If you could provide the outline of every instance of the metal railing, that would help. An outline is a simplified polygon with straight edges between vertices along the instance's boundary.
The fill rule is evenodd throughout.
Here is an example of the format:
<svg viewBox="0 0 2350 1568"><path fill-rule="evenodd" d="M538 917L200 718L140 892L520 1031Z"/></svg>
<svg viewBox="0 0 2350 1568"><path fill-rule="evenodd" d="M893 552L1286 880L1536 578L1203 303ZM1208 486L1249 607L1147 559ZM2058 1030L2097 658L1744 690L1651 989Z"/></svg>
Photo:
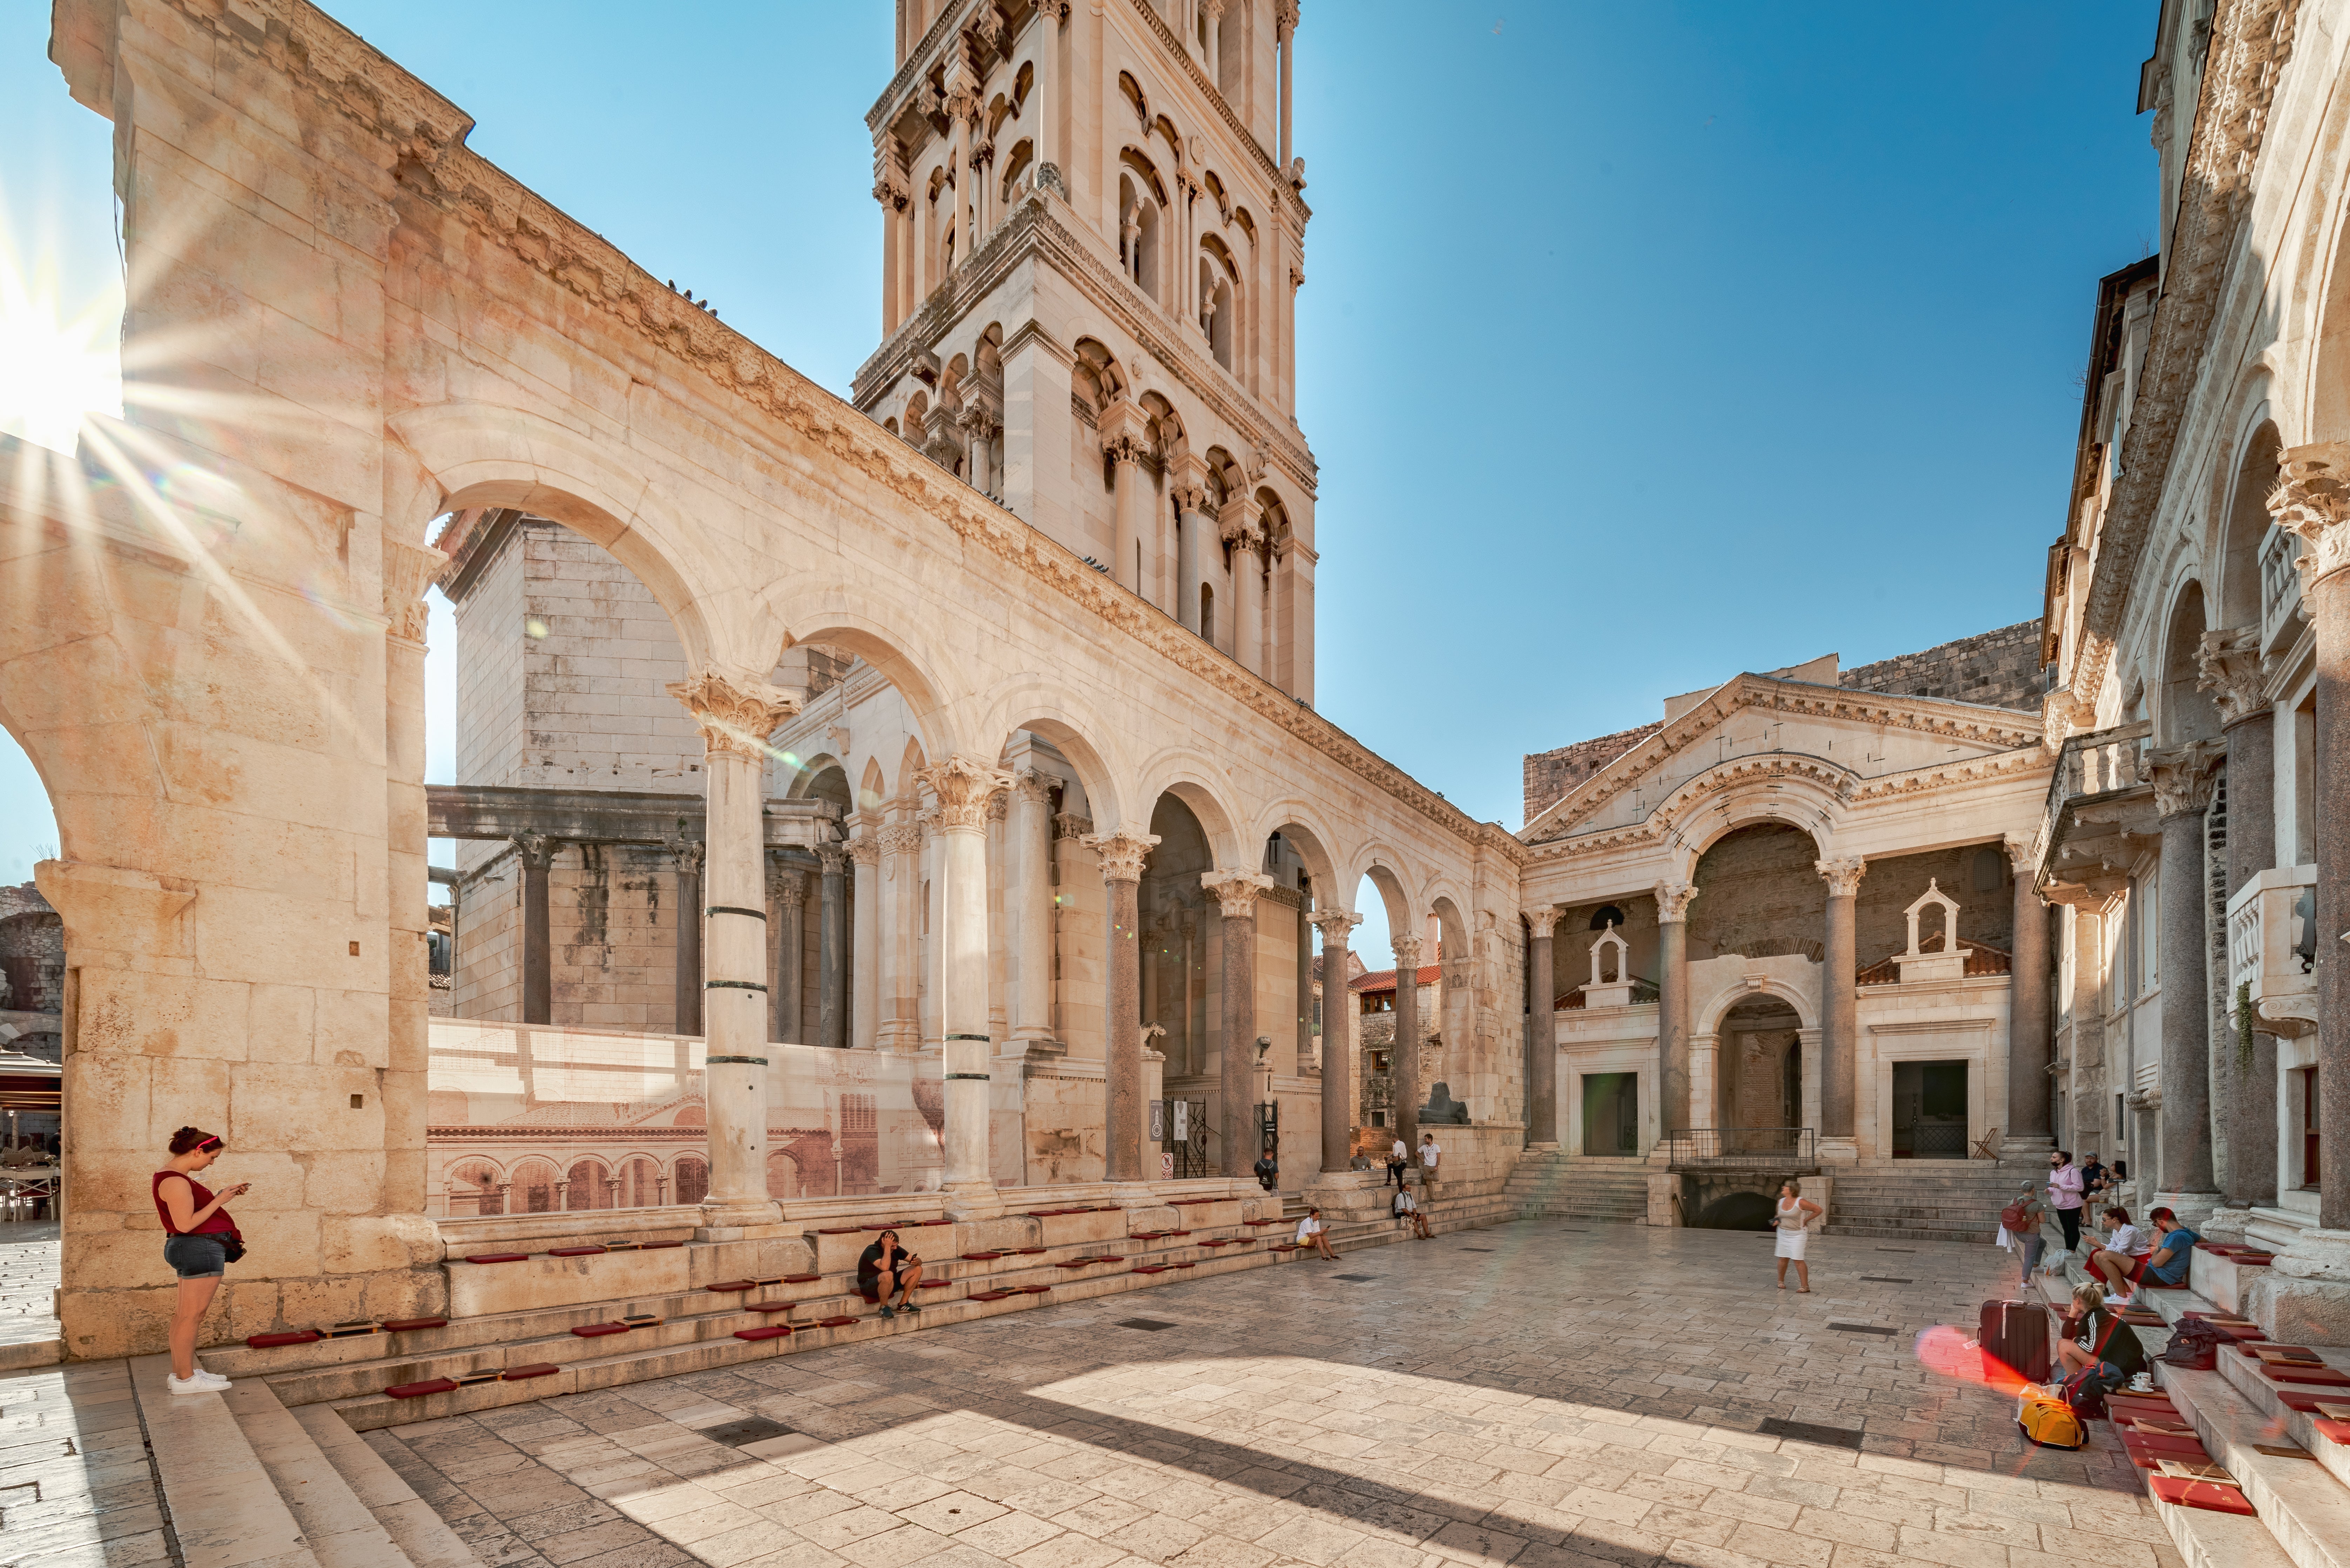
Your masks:
<svg viewBox="0 0 2350 1568"><path fill-rule="evenodd" d="M1675 1129L1668 1137L1669 1165L1675 1169L1807 1170L1817 1167L1815 1129L1807 1127Z"/></svg>

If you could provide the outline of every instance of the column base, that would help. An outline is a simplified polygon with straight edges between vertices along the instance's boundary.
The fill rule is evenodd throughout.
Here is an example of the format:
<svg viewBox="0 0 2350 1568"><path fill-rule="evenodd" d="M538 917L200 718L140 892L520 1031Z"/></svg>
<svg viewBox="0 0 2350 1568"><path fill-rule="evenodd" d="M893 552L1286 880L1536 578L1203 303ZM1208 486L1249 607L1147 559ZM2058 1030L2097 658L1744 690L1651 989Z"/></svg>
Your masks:
<svg viewBox="0 0 2350 1568"><path fill-rule="evenodd" d="M2304 1231L2243 1289L2243 1312L2280 1344L2350 1345L2350 1230L2312 1228Z"/></svg>
<svg viewBox="0 0 2350 1568"><path fill-rule="evenodd" d="M2147 1205L2148 1211L2157 1207L2168 1207L2179 1223L2200 1233L2212 1214L2220 1209L2224 1199L2218 1191L2198 1191L2189 1192L2157 1190Z"/></svg>
<svg viewBox="0 0 2350 1568"><path fill-rule="evenodd" d="M957 1182L944 1185L939 1189L947 1218L960 1221L994 1219L1005 1212L1006 1205L1000 1189L989 1182Z"/></svg>
<svg viewBox="0 0 2350 1568"><path fill-rule="evenodd" d="M1856 1166L1860 1158L1856 1137L1820 1137L1816 1143L1816 1157L1822 1166Z"/></svg>
<svg viewBox="0 0 2350 1568"><path fill-rule="evenodd" d="M2214 1241L2241 1245L2244 1243L2252 1217L2250 1208L2229 1206L2224 1195L2220 1200L2221 1206L2216 1208L2206 1217L2204 1224L2195 1227L2199 1233Z"/></svg>
<svg viewBox="0 0 2350 1568"><path fill-rule="evenodd" d="M2004 1137L1999 1147L1999 1163L2044 1164L2049 1155L2056 1147L2052 1135L2020 1135Z"/></svg>
<svg viewBox="0 0 2350 1568"><path fill-rule="evenodd" d="M696 1231L696 1240L705 1241L742 1241L747 1229L780 1223L782 1217L780 1205L769 1199L740 1199L729 1201L709 1201L701 1206L701 1220Z"/></svg>
<svg viewBox="0 0 2350 1568"><path fill-rule="evenodd" d="M1557 1140L1532 1141L1523 1146L1525 1155L1546 1157L1555 1156L1560 1152L1562 1146Z"/></svg>

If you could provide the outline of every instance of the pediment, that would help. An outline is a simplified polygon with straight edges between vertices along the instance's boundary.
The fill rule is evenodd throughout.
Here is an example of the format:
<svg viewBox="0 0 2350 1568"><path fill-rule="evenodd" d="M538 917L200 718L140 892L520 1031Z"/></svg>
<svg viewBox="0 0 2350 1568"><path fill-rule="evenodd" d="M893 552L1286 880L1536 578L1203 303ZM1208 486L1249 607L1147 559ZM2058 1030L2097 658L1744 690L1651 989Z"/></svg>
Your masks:
<svg viewBox="0 0 2350 1568"><path fill-rule="evenodd" d="M2022 748L2038 749L2043 729L2038 716L1969 703L1885 694L1746 674L1721 686L1576 786L1519 832L1521 841L1534 846L1587 835L1635 835L1690 799L1743 784L1766 783L1848 800L1886 793L1908 793L1915 774L1972 776L1991 768L2004 771Z"/></svg>

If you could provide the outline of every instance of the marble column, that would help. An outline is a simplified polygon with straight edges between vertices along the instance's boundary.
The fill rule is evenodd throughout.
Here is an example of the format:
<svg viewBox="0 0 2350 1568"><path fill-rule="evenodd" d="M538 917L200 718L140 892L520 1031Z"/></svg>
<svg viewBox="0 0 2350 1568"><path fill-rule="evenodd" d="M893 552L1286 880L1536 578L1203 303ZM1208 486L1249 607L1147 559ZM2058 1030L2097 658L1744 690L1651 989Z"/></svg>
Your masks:
<svg viewBox="0 0 2350 1568"><path fill-rule="evenodd" d="M1531 1007L1526 1019L1526 1145L1547 1153L1558 1147L1556 1074L1557 1057L1557 1027L1554 1007L1556 996L1554 934L1561 911L1555 906L1538 906L1526 911L1531 929L1528 961Z"/></svg>
<svg viewBox="0 0 2350 1568"><path fill-rule="evenodd" d="M802 981L805 932L806 876L795 864L779 861L769 867L769 905L773 937L770 960L770 1039L776 1043L804 1043Z"/></svg>
<svg viewBox="0 0 2350 1568"><path fill-rule="evenodd" d="M1825 914L1821 1064L1821 1138L1852 1140L1856 1135L1857 1081L1856 892L1867 865L1862 857L1816 860L1814 868L1826 883L1828 890Z"/></svg>
<svg viewBox="0 0 2350 1568"><path fill-rule="evenodd" d="M1419 1018L1417 976L1422 939L1413 936L1391 937L1397 986L1389 1076L1396 1136L1416 1151L1418 1145L1417 1115L1421 1097L1421 1022Z"/></svg>
<svg viewBox="0 0 2350 1568"><path fill-rule="evenodd" d="M1292 157L1292 123L1294 35L1300 17L1299 0L1275 0L1275 32L1278 55L1279 89L1278 119L1278 161L1283 178L1287 179Z"/></svg>
<svg viewBox="0 0 2350 1568"><path fill-rule="evenodd" d="M522 1023L536 1024L551 1023L551 920L548 875L557 845L545 834L524 834L513 838L520 872L523 918L521 933Z"/></svg>
<svg viewBox="0 0 2350 1568"><path fill-rule="evenodd" d="M1688 908L1700 890L1688 882L1660 881L1654 889L1659 909L1659 985L1657 1132L1659 1140L1690 1126L1690 1006L1686 949Z"/></svg>
<svg viewBox="0 0 2350 1568"><path fill-rule="evenodd" d="M700 1035L703 1033L702 960L702 929L705 920L702 888L706 843L672 837L666 845L675 863L677 914L677 933L673 954L673 1032L682 1035Z"/></svg>
<svg viewBox="0 0 2350 1568"><path fill-rule="evenodd" d="M1230 870L1201 873L1201 886L1218 900L1221 916L1222 1057L1219 1067L1221 1168L1226 1176L1247 1175L1261 1150L1254 1117L1257 1023L1255 987L1256 907L1260 894L1273 885L1271 877L1249 871Z"/></svg>
<svg viewBox="0 0 2350 1568"><path fill-rule="evenodd" d="M845 846L853 867L851 967L850 1044L855 1049L874 1049L879 1043L880 1016L879 950L880 940L879 846L877 830L869 822L861 821Z"/></svg>
<svg viewBox="0 0 2350 1568"><path fill-rule="evenodd" d="M1350 1169L1357 1080L1352 1065L1351 1035L1353 1011L1347 978L1349 933L1363 917L1336 909L1315 914L1311 921L1322 932L1324 984L1321 1060L1321 1169L1327 1174Z"/></svg>
<svg viewBox="0 0 2350 1568"><path fill-rule="evenodd" d="M1197 456L1187 452L1171 463L1170 492L1177 511L1176 580L1174 615L1180 625L1197 634L1202 633L1200 601L1208 524L1204 513L1206 464Z"/></svg>
<svg viewBox="0 0 2350 1568"><path fill-rule="evenodd" d="M938 1002L944 1048L944 1167L942 1189L951 1207L967 1213L984 1213L997 1204L989 1159L991 1042L988 1033L988 940L985 826L986 798L1010 784L1010 775L957 754L924 772L923 779L934 796L941 842L938 864L938 921L934 928L943 993Z"/></svg>
<svg viewBox="0 0 2350 1568"><path fill-rule="evenodd" d="M910 201L910 187L901 146L894 135L885 131L876 139L874 157L875 180L871 193L880 207L884 217L883 334L885 337L904 319L909 307L903 278L910 236L906 233L906 216Z"/></svg>
<svg viewBox="0 0 2350 1568"><path fill-rule="evenodd" d="M2268 504L2280 526L2301 538L2308 549L2295 563L2301 577L2303 608L2314 633L2315 672L2314 747L2315 928L2315 962L2320 1148L2328 1152L2320 1161L2320 1226L2330 1231L2350 1231L2350 943L2342 940L2350 930L2350 443L2328 442L2289 449L2280 456L2281 479Z"/></svg>
<svg viewBox="0 0 2350 1568"><path fill-rule="evenodd" d="M2274 764L2274 710L2267 699L2256 627L2207 632L2199 649L2199 690L2213 692L2219 711L2226 752L2228 891L2231 897L2275 862ZM2228 1134L2225 1170L2219 1173L2228 1207L2243 1209L2278 1203L2277 1036L2254 1023L2250 1058L2245 1060L2236 1024L2237 997L2223 976L2220 1014L2229 1022L2212 1077L2224 1091L2220 1110Z"/></svg>
<svg viewBox="0 0 2350 1568"><path fill-rule="evenodd" d="M1302 1075L1311 1060L1312 1030L1311 1026L1313 946L1310 878L1301 877L1300 898L1295 926L1294 992L1295 1017L1291 1071Z"/></svg>
<svg viewBox="0 0 2350 1568"><path fill-rule="evenodd" d="M1051 872L1051 777L1027 769L1014 775L1007 842L1010 874L1008 928L1014 955L1010 1002L1010 1041L1021 1048L1053 1039L1051 1006L1055 957L1053 927L1054 895Z"/></svg>
<svg viewBox="0 0 2350 1568"><path fill-rule="evenodd" d="M1245 670L1261 676L1266 672L1263 656L1265 608L1264 561L1260 552L1263 543L1263 529L1252 528L1234 549L1233 565L1236 607L1235 641L1238 659Z"/></svg>
<svg viewBox="0 0 2350 1568"><path fill-rule="evenodd" d="M2182 1199L2201 1210L2180 1218L2190 1225L2217 1201L2210 1111L2210 1014L2207 982L2205 815L2211 797L2212 748L2196 743L2153 754L2151 770L2160 836L2161 1086L2162 1090L2160 1198L2176 1209Z"/></svg>
<svg viewBox="0 0 2350 1568"><path fill-rule="evenodd" d="M1120 829L1110 834L1086 837L1083 842L1097 852L1107 895L1108 950L1105 1037L1105 1180L1137 1181L1147 1179L1143 1147L1147 1132L1142 1037L1141 949L1139 934L1139 882L1150 849L1159 842L1158 836Z"/></svg>
<svg viewBox="0 0 2350 1568"><path fill-rule="evenodd" d="M1035 182L1039 190L1051 190L1068 199L1059 164L1059 143L1060 48L1059 31L1069 12L1069 0L1042 0L1035 12L1039 29L1035 52L1035 83L1038 114L1035 134Z"/></svg>
<svg viewBox="0 0 2350 1568"><path fill-rule="evenodd" d="M953 261L957 267L969 259L975 246L974 171L972 159L972 128L982 107L978 87L966 73L967 67L958 53L954 64L950 67L943 104L951 123L951 166L952 171L954 244Z"/></svg>
<svg viewBox="0 0 2350 1568"><path fill-rule="evenodd" d="M2035 885L2038 855L2031 839L2007 838L2002 843L2012 871L2012 961L2006 1122L2001 1147L2027 1158L2043 1158L2054 1145L2049 1112L2049 1064L2054 1054L2047 909Z"/></svg>
<svg viewBox="0 0 2350 1568"><path fill-rule="evenodd" d="M692 912L703 918L705 1075L710 1187L702 1208L705 1232L731 1232L743 1226L773 1221L779 1212L767 1195L764 1086L767 1074L763 789L767 737L800 709L799 697L752 678L734 678L708 668L666 689L692 712L704 740L706 883L703 906Z"/></svg>
<svg viewBox="0 0 2350 1568"><path fill-rule="evenodd" d="M1148 597L1147 565L1141 557L1146 501L1140 464L1148 451L1142 415L1130 400L1122 397L1115 400L1102 417L1102 450L1113 465L1114 553L1111 574L1115 581L1137 594Z"/></svg>
<svg viewBox="0 0 2350 1568"><path fill-rule="evenodd" d="M880 828L876 835L882 891L876 971L883 1012L877 1022L877 1046L882 1050L910 1054L921 1048L918 989L917 940L920 926L920 827L910 810L900 810L900 820Z"/></svg>
<svg viewBox="0 0 2350 1568"><path fill-rule="evenodd" d="M816 851L821 864L818 940L818 1014L817 1044L831 1050L847 1046L847 975L846 885L847 856L841 845L821 845Z"/></svg>

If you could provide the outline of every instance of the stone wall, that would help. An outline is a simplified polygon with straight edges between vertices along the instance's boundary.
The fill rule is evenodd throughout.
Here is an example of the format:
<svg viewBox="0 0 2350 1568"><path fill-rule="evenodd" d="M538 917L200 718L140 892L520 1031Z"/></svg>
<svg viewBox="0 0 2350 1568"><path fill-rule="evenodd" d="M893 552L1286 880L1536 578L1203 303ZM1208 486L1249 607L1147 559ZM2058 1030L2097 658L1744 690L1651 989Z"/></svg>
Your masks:
<svg viewBox="0 0 2350 1568"><path fill-rule="evenodd" d="M2012 954L2013 928L2012 870L2004 852L1996 845L1963 846L1919 854L1871 860L1856 896L1856 952L1857 964L1864 969L1907 950L1907 908L1933 884L1960 905L1958 924L1961 943L1979 942ZM1920 937L1925 951L1938 950L1944 916L1938 906L1920 910Z"/></svg>
<svg viewBox="0 0 2350 1568"><path fill-rule="evenodd" d="M1524 819L1529 822L1560 800L1581 783L1659 730L1662 724L1651 723L1574 743L1550 752L1524 755L1522 762Z"/></svg>
<svg viewBox="0 0 2350 1568"><path fill-rule="evenodd" d="M2035 618L1841 672L1839 684L1856 690L1931 697L2034 711L2039 711L2043 687L2040 659L2042 620Z"/></svg>

